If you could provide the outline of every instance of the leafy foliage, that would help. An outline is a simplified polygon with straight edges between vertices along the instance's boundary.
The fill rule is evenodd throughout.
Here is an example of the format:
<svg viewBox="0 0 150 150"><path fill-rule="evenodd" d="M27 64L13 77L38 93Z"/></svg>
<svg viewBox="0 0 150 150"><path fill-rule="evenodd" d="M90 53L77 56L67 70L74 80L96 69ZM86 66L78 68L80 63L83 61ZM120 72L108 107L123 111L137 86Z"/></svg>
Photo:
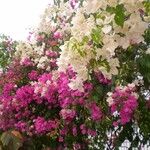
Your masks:
<svg viewBox="0 0 150 150"><path fill-rule="evenodd" d="M11 38L4 35L1 35L0 38L0 68L5 69L8 65L10 62L12 58L13 53L14 53L17 42L16 41L12 41L12 40Z"/></svg>
<svg viewBox="0 0 150 150"><path fill-rule="evenodd" d="M45 18L42 21L42 27L44 31L39 31L35 34L34 41L25 43L20 49L18 58L14 53L16 49L17 42L12 40L8 37L2 35L0 45L0 67L4 70L0 77L0 111L1 147L5 150L30 150L61 149L76 150L81 149L94 150L99 149L118 150L126 140L130 142L129 150L134 148L141 149L141 146L150 144L150 84L150 55L148 50L150 45L150 31L143 17L149 17L150 5L149 1L144 2L143 10L135 10L135 6L127 8L127 6L118 2L109 6L107 3L105 12L102 4L97 0L89 1L91 5L87 5L85 9L82 9L84 0L75 1L71 1L61 8L61 0L54 0L55 8L46 10ZM79 27L81 26L83 30L84 25L92 25L90 34L84 35ZM79 8L77 11L81 11L84 15L80 15L75 18L75 23L71 23L72 17L76 17L76 6L72 7L70 4L74 6L74 2ZM133 16L126 10L132 8L137 20L134 20ZM52 17L46 15L51 11L57 13ZM44 23L50 18L52 25L49 30L49 23ZM82 78L77 78L83 75L87 71L88 77L84 76L87 79ZM75 38L72 30L74 26L78 27L75 31ZM69 14L68 4L72 14L67 18ZM140 31L136 31L135 27L140 26ZM64 9L68 11L64 13L59 13ZM133 24L140 18L140 22ZM49 69L45 68L45 64L49 66ZM73 81L73 88L71 88L71 81ZM91 11L90 15L85 10ZM63 56L62 61L59 61L61 56ZM61 52L59 46L63 46ZM60 72L62 66L64 72ZM83 35L82 39L76 38L82 36ZM83 89L79 89L81 84ZM97 13L95 10L99 7ZM55 28L51 27L56 24ZM65 63L69 60L69 64ZM63 1L68 3L68 0Z"/></svg>

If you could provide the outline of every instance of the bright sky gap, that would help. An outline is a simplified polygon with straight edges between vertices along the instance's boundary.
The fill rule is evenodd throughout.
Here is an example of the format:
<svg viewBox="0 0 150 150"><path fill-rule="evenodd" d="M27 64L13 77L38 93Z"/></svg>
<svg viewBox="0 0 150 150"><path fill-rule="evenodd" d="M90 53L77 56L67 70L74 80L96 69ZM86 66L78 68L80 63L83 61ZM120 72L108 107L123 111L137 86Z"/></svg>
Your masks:
<svg viewBox="0 0 150 150"><path fill-rule="evenodd" d="M0 0L0 34L3 34L8 35L12 38L16 40L25 40L28 35L30 27L31 28L36 27L40 19L40 16L43 12L45 8L48 4L52 3L53 0Z"/></svg>

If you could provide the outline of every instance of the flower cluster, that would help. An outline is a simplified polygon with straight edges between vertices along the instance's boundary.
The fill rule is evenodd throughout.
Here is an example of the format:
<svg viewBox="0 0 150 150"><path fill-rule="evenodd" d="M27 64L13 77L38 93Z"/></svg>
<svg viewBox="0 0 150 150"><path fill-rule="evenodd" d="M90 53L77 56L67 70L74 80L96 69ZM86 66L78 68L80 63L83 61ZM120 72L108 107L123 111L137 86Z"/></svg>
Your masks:
<svg viewBox="0 0 150 150"><path fill-rule="evenodd" d="M113 93L108 93L109 97L108 96L107 103L108 101L110 108L111 106L111 112L113 116L116 116L114 117L118 119L113 123L115 127L116 126L120 124L123 125L124 125L132 120L134 113L134 112L137 108L138 104L137 98L138 100L138 96L135 92L135 86L130 84L128 86L122 87L117 87Z"/></svg>
<svg viewBox="0 0 150 150"><path fill-rule="evenodd" d="M106 0L108 1L103 0L99 1L99 0L92 0L92 4L90 0L85 0L82 6L75 9L75 13L74 17L72 17L70 30L71 36L69 40L65 42L63 46L60 47L62 51L60 57L58 61L59 70L64 71L70 64L77 73L77 81L72 84L77 84L82 87L82 84L85 80L90 79L88 72L95 71L101 71L105 78L111 79L113 75L117 75L118 73L119 62L117 57L115 57L115 51L119 48L123 50L123 51L127 49L130 45L137 45L142 42L144 42L143 36L144 32L148 27L148 23L143 19L146 12L143 1L138 1L133 0L132 2L120 0L119 1L113 0L114 1ZM76 87L70 86L75 89Z"/></svg>
<svg viewBox="0 0 150 150"><path fill-rule="evenodd" d="M56 63L56 59L59 55L59 50L58 43L62 43L61 42L60 40L62 36L59 32L55 31L50 31L52 32L47 34L45 33L36 33L32 35L35 38L27 42L19 42L16 48L15 57L20 60L20 65L27 66L34 66L38 68L36 69L41 69L43 70L50 71L57 67ZM37 40L34 40L35 39Z"/></svg>
<svg viewBox="0 0 150 150"><path fill-rule="evenodd" d="M150 13L150 3L143 0L63 0L55 0L53 5L47 7L42 17L38 28L31 32L26 42L22 41L17 43L16 49L10 41L4 41L0 42L0 48L3 47L2 56L6 56L4 52L14 50L9 58L9 62L4 65L5 70L0 75L0 131L4 132L1 140L7 150L7 142L9 149L12 142L12 136L5 141L5 135L8 131L14 133L19 132L22 138L20 139L22 143L23 149L35 149L41 150L49 148L59 150L66 149L70 150L97 149L118 149L126 139L130 140L131 146L135 146L139 148L149 140L150 128L150 104L149 106L150 92L149 88L150 82L150 57L149 53L150 35L150 30L148 26ZM0 65L4 63L4 57L0 61ZM16 146L20 146L17 141Z"/></svg>
<svg viewBox="0 0 150 150"><path fill-rule="evenodd" d="M20 87L12 83L5 84L0 99L1 99L0 104L1 108L0 110L1 114L0 115L1 120L0 123L0 129L5 131L12 128L18 131L31 137L33 136L44 135L49 134L53 136L55 132L55 139L59 146L67 147L69 146L66 140L68 136L75 137L79 140L77 137L84 137L82 140L83 144L82 146L78 143L81 147L84 147L89 135L93 137L97 136L97 131L91 128L88 124L89 121L97 123L101 121L103 114L101 109L98 104L89 98L91 91L93 88L92 84L87 82L84 85L84 93L78 90L74 90L70 89L68 85L71 79L77 77L70 67L66 73L60 73L55 80L54 76L55 74L48 73L44 73L38 76L36 71L29 72L29 78L33 79L33 82L32 82ZM76 144L76 141L73 141L72 145Z"/></svg>

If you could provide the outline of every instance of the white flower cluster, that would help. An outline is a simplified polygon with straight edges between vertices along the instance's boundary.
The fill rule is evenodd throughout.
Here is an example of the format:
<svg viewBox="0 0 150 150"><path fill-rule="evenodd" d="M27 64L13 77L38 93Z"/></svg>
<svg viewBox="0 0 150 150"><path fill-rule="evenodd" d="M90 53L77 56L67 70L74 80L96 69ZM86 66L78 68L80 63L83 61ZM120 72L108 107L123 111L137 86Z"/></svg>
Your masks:
<svg viewBox="0 0 150 150"><path fill-rule="evenodd" d="M80 41L82 40L84 36L90 36L92 30L95 26L94 18L95 17L91 16L87 19L85 17L82 10L78 10L75 17L73 17L72 22L71 22L73 26L71 28L71 32L72 36L76 38L76 39L80 39Z"/></svg>
<svg viewBox="0 0 150 150"><path fill-rule="evenodd" d="M27 42L20 42L17 46L16 48L15 57L19 59L20 59L20 63L23 64L24 62L24 64L28 63L24 61L28 61L27 60L31 62L32 64L37 66L37 68L42 69L46 69L48 72L50 69L50 60L45 54L44 48L45 50L45 44L41 45L43 46L38 46L35 44L31 44Z"/></svg>
<svg viewBox="0 0 150 150"><path fill-rule="evenodd" d="M49 33L53 30L55 30L59 28L60 29L59 31L63 34L69 30L70 32L70 25L68 21L72 15L74 11L74 9L72 9L69 3L70 2L62 3L61 1L60 6L53 5L49 5L45 10L44 14L41 16L41 20L39 25L38 28L37 32L42 32Z"/></svg>
<svg viewBox="0 0 150 150"><path fill-rule="evenodd" d="M70 24L68 21L71 17L74 11L74 9L72 9L69 3L70 2L62 3L61 1L60 6L52 5L52 6L50 5L46 8L44 13L41 17L41 20L37 29L34 29L34 35L38 37L38 34L43 32L49 34L58 32L58 33L64 37L66 33L70 33ZM47 51L49 49L46 49L44 42L42 46L37 46L37 42L36 38L32 38L34 39L30 39L30 42L20 42L17 47L16 53L15 54L16 58L19 58L21 64L24 64L25 61L30 61L40 69L44 69L48 71L50 70L50 62L53 62L52 58L50 58L46 55L45 50Z"/></svg>
<svg viewBox="0 0 150 150"><path fill-rule="evenodd" d="M117 57L115 55L115 51L119 48L123 50L127 49L130 45L137 44L144 42L143 36L144 32L148 27L148 23L143 19L144 15L139 11L144 11L144 7L143 0L98 0L85 0L82 6L76 9L74 17L72 18L70 30L71 34L71 37L68 42L67 40L61 48L62 51L57 63L60 71L65 71L70 64L77 73L77 79L69 85L74 89L81 88L83 81L89 79L89 72L94 71L101 71L106 78L111 79L113 75L117 75L118 73L119 62Z"/></svg>

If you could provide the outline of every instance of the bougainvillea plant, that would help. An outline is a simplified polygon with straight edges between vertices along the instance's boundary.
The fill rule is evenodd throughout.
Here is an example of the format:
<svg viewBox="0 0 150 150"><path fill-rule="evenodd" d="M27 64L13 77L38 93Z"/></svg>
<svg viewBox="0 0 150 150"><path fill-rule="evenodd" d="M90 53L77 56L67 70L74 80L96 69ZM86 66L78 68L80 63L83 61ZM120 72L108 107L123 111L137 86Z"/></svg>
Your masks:
<svg viewBox="0 0 150 150"><path fill-rule="evenodd" d="M126 149L150 149L150 54L150 30L149 26L150 20L150 2L145 0L67 0L63 1L59 0L55 0L53 5L47 7L41 19L39 26L29 36L28 41L18 43L10 59L0 77L0 119L1 141L2 148L7 150L52 150L101 150L105 149L110 150L116 150L122 147L125 147L124 142L128 142ZM13 48L13 46L6 45L6 47Z"/></svg>
<svg viewBox="0 0 150 150"><path fill-rule="evenodd" d="M17 45L17 42L12 40L9 36L4 35L0 35L0 68L2 72L5 70L11 61L13 53L14 53L16 45Z"/></svg>

